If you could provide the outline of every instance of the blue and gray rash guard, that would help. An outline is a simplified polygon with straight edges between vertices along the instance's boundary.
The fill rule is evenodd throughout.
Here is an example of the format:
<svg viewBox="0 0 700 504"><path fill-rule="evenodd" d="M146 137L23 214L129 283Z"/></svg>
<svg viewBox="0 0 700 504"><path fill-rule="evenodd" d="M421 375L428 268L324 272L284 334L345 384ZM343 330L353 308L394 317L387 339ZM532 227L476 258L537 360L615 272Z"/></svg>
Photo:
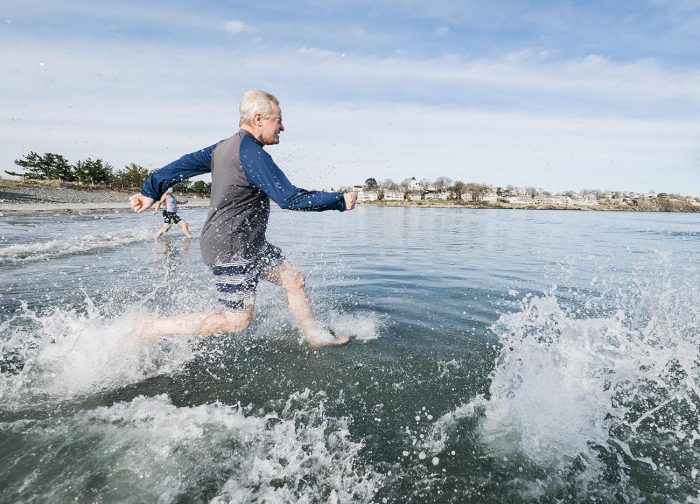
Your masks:
<svg viewBox="0 0 700 504"><path fill-rule="evenodd" d="M265 235L270 209L270 198L283 209L307 211L346 210L343 193L308 191L294 186L250 133L242 129L237 134L214 145L182 157L150 175L141 190L143 194L157 201L169 187L184 179L211 172L212 186L209 212L203 226L200 245L205 263L210 266L229 263L236 260L253 258L265 243Z"/></svg>

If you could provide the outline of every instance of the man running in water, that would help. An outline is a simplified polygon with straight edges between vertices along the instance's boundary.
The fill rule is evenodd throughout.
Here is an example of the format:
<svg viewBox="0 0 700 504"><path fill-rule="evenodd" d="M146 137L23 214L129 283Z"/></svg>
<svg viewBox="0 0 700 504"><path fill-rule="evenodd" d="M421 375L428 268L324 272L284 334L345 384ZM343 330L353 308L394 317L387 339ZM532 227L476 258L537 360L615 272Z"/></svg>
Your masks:
<svg viewBox="0 0 700 504"><path fill-rule="evenodd" d="M246 330L252 321L256 288L260 277L285 289L288 297L289 308L308 343L313 346L347 344L348 336L336 337L318 325L314 318L305 292L303 275L284 258L281 250L267 242L265 235L270 209L270 198L283 209L306 211L353 210L356 200L356 192L336 193L304 190L294 186L262 147L279 143L279 134L284 130L279 102L273 95L262 91L248 91L243 95L240 105L240 130L231 137L172 162L149 176L139 193L130 197L130 206L138 214L153 205L169 187L182 180L206 173L211 173L212 183L209 213L203 225L200 244L205 263L210 266L214 275L220 306L218 311L194 313L166 319L154 318L143 325L149 336L182 335L205 335Z"/></svg>
<svg viewBox="0 0 700 504"><path fill-rule="evenodd" d="M165 208L163 212L164 222L163 226L155 233L155 237L158 238L167 232L171 227L173 223L178 225L182 230L186 237L191 238L187 221L181 218L177 214L177 205L187 203L187 200L178 201L173 194L173 188L171 187L165 192L156 204L153 212L154 216L158 211L163 203L165 203Z"/></svg>

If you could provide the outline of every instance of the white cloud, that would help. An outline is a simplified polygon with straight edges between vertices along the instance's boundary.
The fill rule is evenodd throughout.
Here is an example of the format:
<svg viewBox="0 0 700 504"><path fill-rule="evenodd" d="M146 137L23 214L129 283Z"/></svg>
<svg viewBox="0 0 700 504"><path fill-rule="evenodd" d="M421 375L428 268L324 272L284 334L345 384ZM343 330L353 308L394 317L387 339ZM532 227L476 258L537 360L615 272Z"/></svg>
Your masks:
<svg viewBox="0 0 700 504"><path fill-rule="evenodd" d="M691 174L690 168L700 157L700 151L697 147L700 134L693 129L691 121L638 120L610 117L581 118L577 117L468 111L424 106L386 105L356 107L349 104L320 107L307 104L287 107L286 116L296 118L288 121L285 142L276 148L286 154L286 165L296 178L303 178L306 171L323 174L334 166L332 176L347 184L369 178L391 178L398 181L411 176L432 178L443 175L456 179L502 185L532 185L552 190L604 188L645 191L652 188L675 192L700 194L700 173Z"/></svg>
<svg viewBox="0 0 700 504"><path fill-rule="evenodd" d="M433 36L438 37L443 37L448 35L450 31L450 30L449 26L441 26L436 28L433 32Z"/></svg>
<svg viewBox="0 0 700 504"><path fill-rule="evenodd" d="M245 22L238 20L232 19L224 21L224 27L225 31L231 34L239 34L250 30L249 26Z"/></svg>
<svg viewBox="0 0 700 504"><path fill-rule="evenodd" d="M700 174L695 171L700 159L697 122L700 82L699 73L668 68L651 61L622 64L597 56L561 62L523 53L517 58L470 60L458 57L423 60L358 58L320 49L267 51L262 48L252 58L248 48L202 50L183 47L136 44L90 43L67 42L52 45L24 42L21 46L0 48L0 71L5 91L0 99L0 169L14 169L13 160L31 151L62 153L72 160L102 157L119 168L132 161L156 168L181 155L230 135L237 127L237 101L242 90L267 87L282 99L286 128L281 145L270 149L273 156L297 184L313 187L349 184L369 178L446 177L497 184L534 185L553 190L590 187L691 193L700 195ZM505 100L506 104L464 100L469 93L487 91ZM397 89L403 93L400 102L393 97ZM236 64L220 66L219 61L232 61ZM563 103L551 104L557 96Z"/></svg>

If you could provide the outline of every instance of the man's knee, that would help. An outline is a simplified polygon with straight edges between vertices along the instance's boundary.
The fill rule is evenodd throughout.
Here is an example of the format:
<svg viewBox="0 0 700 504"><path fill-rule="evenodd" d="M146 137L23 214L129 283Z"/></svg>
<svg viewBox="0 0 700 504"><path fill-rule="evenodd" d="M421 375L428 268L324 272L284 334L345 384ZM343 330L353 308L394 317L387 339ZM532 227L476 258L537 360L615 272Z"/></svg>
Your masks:
<svg viewBox="0 0 700 504"><path fill-rule="evenodd" d="M300 290L304 288L304 276L300 271L293 267L287 267L283 273L281 279L283 288L288 291L293 290Z"/></svg>

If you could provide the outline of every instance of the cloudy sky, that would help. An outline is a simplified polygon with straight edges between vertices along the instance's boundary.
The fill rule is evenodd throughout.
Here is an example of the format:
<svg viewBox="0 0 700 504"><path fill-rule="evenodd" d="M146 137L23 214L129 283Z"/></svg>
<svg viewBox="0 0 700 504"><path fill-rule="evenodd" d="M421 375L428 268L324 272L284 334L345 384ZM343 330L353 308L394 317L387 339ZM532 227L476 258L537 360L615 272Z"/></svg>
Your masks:
<svg viewBox="0 0 700 504"><path fill-rule="evenodd" d="M237 130L239 97L246 89L265 89L277 95L282 104L285 128L281 144L267 149L296 185L317 189L359 183L370 177L400 181L407 177L435 179L440 176L495 185L535 186L551 191L591 189L675 192L700 196L700 0L573 1L399 0L320 0L249 2L229 0L169 1L5 0L0 7L0 170L16 169L12 162L30 151L63 153L70 161L99 156L120 169L131 161L155 169L178 157L227 137Z"/></svg>

